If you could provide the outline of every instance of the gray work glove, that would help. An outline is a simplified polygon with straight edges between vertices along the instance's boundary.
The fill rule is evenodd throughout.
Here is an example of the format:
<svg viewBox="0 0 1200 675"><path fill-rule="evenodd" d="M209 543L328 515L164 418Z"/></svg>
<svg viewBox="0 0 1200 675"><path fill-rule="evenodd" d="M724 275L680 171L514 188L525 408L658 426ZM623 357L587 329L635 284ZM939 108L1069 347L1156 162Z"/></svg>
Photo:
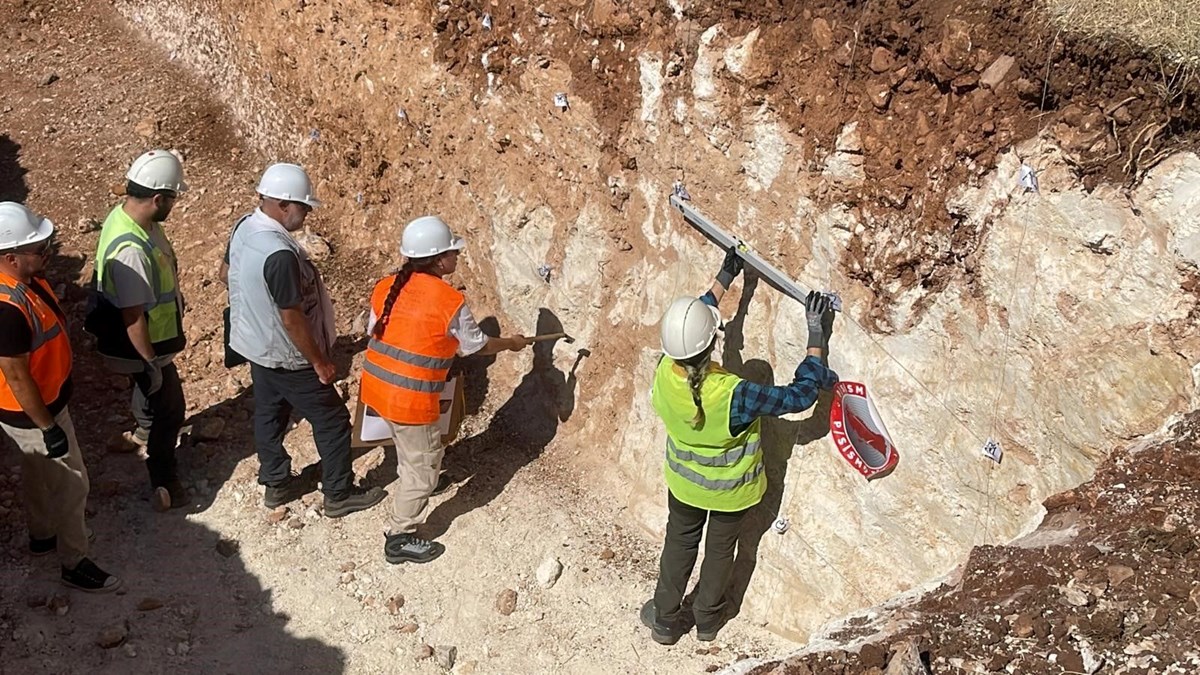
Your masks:
<svg viewBox="0 0 1200 675"><path fill-rule="evenodd" d="M830 309L830 298L816 291L810 291L805 300L806 318L808 333L807 348L823 348L825 337L823 322L824 316Z"/></svg>
<svg viewBox="0 0 1200 675"><path fill-rule="evenodd" d="M68 437L64 429L56 423L46 429L42 430L44 443L46 447L48 458L57 459L66 456L69 451L69 446Z"/></svg>
<svg viewBox="0 0 1200 675"><path fill-rule="evenodd" d="M163 383L163 377L161 367L156 363L152 361L146 363L145 371L149 377L150 381L150 385L146 393L147 397L158 392Z"/></svg>
<svg viewBox="0 0 1200 675"><path fill-rule="evenodd" d="M724 288L728 290L731 285L734 278L742 272L744 264L742 259L738 254L735 248L731 247L727 252L721 268L716 277L717 282Z"/></svg>

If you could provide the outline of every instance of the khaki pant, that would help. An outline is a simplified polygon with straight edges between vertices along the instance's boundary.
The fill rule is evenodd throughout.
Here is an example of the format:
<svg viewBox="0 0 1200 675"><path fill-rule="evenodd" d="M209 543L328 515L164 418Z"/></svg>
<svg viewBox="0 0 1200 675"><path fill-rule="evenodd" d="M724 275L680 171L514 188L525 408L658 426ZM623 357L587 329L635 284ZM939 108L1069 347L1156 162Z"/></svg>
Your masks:
<svg viewBox="0 0 1200 675"><path fill-rule="evenodd" d="M431 494L437 485L445 449L441 441L441 431L437 423L426 425L404 425L390 424L396 448L399 479L394 502L389 534L413 534L421 523Z"/></svg>
<svg viewBox="0 0 1200 675"><path fill-rule="evenodd" d="M48 457L41 429L23 429L0 424L4 431L19 447L22 453L22 482L30 536L37 539L57 538L57 552L62 565L72 569L88 554L88 537L85 522L85 506L89 488L89 481L68 409L64 408L55 418L68 437L69 451L65 457L53 460Z"/></svg>

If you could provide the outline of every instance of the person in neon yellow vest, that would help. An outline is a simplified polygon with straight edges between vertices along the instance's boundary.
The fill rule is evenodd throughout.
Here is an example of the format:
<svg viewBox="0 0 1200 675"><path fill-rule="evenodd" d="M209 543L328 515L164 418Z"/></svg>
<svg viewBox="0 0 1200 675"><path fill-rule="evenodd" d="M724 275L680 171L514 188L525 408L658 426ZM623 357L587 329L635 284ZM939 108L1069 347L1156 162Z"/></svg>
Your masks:
<svg viewBox="0 0 1200 675"><path fill-rule="evenodd" d="M730 249L711 289L703 296L677 298L666 311L660 324L663 355L655 371L651 403L667 430L664 467L669 515L655 595L641 607L641 620L650 630L653 641L666 645L674 644L688 631L693 619L699 641L712 641L728 619L726 594L744 516L763 499L767 483L761 451L760 418L803 411L815 403L821 390L833 389L838 376L824 364L824 321L829 310L829 298L813 291L805 300L808 340L806 357L797 368L792 382L784 386L769 386L747 381L723 369L711 359L721 322L717 305L743 266L740 257ZM686 585L694 568L707 522L705 552L691 618L682 606Z"/></svg>
<svg viewBox="0 0 1200 675"><path fill-rule="evenodd" d="M138 438L145 440L153 507L159 511L188 505L188 493L178 478L175 449L186 412L185 394L173 359L187 344L182 324L183 302L177 286L177 260L163 227L179 195L186 190L181 162L167 150L151 150L138 157L127 172L126 199L111 210L104 222L96 251L94 308L89 315L87 328L97 336L97 347L108 370L129 376L133 384L131 408L139 428Z"/></svg>

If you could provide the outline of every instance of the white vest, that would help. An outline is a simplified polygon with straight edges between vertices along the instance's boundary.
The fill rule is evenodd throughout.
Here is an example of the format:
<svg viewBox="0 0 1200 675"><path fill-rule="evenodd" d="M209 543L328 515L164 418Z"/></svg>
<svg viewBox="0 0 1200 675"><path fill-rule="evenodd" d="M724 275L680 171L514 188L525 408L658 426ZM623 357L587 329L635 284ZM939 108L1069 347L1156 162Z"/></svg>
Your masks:
<svg viewBox="0 0 1200 675"><path fill-rule="evenodd" d="M228 285L230 308L230 347L250 361L264 367L300 370L311 366L288 335L265 280L264 267L267 258L278 251L287 250L293 252L300 261L302 300L301 308L316 343L326 357L330 356L336 336L333 304L319 274L303 249L281 225L258 209L246 217L236 226L229 245Z"/></svg>

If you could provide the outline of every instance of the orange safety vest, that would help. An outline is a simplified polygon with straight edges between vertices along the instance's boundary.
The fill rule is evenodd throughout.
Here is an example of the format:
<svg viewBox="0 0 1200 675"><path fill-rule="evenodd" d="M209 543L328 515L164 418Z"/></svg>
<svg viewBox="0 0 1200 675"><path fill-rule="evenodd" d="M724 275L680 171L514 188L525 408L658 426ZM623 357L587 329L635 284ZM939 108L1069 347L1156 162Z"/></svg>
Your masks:
<svg viewBox="0 0 1200 675"><path fill-rule="evenodd" d="M459 347L459 341L449 333L451 322L465 301L464 295L438 277L414 272L396 297L383 335L369 340L362 376L361 401L383 418L397 424L418 425L435 423L440 415L439 396L445 386L449 370ZM382 317L384 304L396 275L394 275L379 281L372 294L371 307L376 317Z"/></svg>
<svg viewBox="0 0 1200 675"><path fill-rule="evenodd" d="M4 273L0 273L0 301L16 306L25 315L33 334L29 364L31 375L38 388L44 403L48 405L57 399L71 372L72 353L68 334L54 307L47 303L27 285ZM15 412L24 412L3 375L0 371L0 409ZM55 295L45 279L35 278L34 283L40 285L51 298Z"/></svg>

